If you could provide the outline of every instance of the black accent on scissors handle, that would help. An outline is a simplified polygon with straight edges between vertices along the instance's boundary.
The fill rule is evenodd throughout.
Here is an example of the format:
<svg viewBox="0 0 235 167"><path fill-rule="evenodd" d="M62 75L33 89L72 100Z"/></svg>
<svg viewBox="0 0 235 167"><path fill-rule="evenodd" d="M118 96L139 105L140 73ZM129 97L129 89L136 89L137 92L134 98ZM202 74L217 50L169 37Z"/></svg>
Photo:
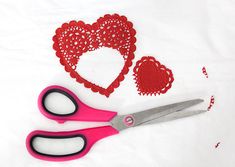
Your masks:
<svg viewBox="0 0 235 167"><path fill-rule="evenodd" d="M79 107L75 99L67 92L63 90L55 88L51 89L50 89L45 92L42 97L41 103L44 110L52 115L57 116L70 116L76 113L77 112ZM46 97L50 94L52 93L57 93L61 94L65 96L71 100L75 107L74 111L67 114L59 114L51 111L47 108L45 103L46 99Z"/></svg>

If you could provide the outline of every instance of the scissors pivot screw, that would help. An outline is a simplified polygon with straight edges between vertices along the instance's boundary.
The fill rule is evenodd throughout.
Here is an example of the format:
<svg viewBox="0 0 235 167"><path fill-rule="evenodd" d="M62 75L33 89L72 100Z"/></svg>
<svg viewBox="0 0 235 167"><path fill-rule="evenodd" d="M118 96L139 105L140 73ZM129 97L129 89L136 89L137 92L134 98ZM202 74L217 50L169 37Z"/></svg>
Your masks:
<svg viewBox="0 0 235 167"><path fill-rule="evenodd" d="M134 118L132 115L126 115L128 116L124 117L123 121L125 125L129 127L134 125L134 121L135 123Z"/></svg>

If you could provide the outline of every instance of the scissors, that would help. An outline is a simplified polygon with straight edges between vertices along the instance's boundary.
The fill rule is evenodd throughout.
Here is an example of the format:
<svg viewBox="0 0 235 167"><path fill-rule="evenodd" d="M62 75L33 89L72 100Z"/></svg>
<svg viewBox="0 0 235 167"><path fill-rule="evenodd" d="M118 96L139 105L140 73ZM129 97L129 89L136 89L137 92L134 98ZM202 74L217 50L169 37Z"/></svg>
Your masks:
<svg viewBox="0 0 235 167"><path fill-rule="evenodd" d="M93 145L99 140L106 137L117 134L121 131L131 127L162 122L190 116L206 112L208 110L201 110L189 111L183 110L200 103L204 101L201 99L195 99L176 103L162 106L138 112L132 114L122 115L117 115L117 112L102 110L93 108L81 102L75 94L69 90L63 87L54 85L46 88L40 93L38 100L38 106L42 114L48 118L56 121L62 123L66 121L70 121L109 122L111 125L84 129L71 131L53 132L37 130L30 133L27 137L26 142L26 146L28 151L33 157L44 160L51 161L65 161L80 158L87 154ZM66 154L52 154L41 152L35 148L34 143L35 139L39 137L49 139L66 139L75 137L79 137L83 140L83 144L82 148L78 151L72 153ZM70 100L71 100L75 107L74 111L68 114L61 114L55 113L48 109L45 103L46 97L52 93L58 93L66 96Z"/></svg>

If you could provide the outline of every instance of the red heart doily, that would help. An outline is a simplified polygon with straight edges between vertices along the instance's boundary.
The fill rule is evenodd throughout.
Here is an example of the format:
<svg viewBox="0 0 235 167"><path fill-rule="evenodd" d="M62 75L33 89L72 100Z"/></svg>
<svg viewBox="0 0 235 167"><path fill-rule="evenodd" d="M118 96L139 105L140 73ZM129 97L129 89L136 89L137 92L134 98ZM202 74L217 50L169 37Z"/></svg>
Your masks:
<svg viewBox="0 0 235 167"><path fill-rule="evenodd" d="M91 25L85 23L81 21L72 21L68 23L64 23L61 27L56 30L56 34L53 38L54 43L53 47L56 52L56 54L60 59L60 63L64 66L66 71L69 72L71 77L76 79L76 82L83 83L86 88L90 88L93 92L97 92L108 97L120 84L121 81L124 80L124 75L128 74L129 68L132 64L132 61L134 57L134 52L136 48L135 44L136 40L135 36L136 32L133 27L133 24L127 20L126 16L119 16L118 14L108 15L108 14L103 17L100 17L96 22ZM91 51L101 48L102 47L106 47L110 48L115 49L123 56L125 62L123 67L119 74L113 82L106 88L104 88L89 81L82 77L76 70L77 64L79 61L79 57L85 53Z"/></svg>
<svg viewBox="0 0 235 167"><path fill-rule="evenodd" d="M174 80L173 75L171 70L167 68L158 61L153 57L147 56L141 58L141 60L137 61L136 65L134 68L134 78L136 82L135 82L140 95L150 95L154 94L154 95L158 94L162 94L166 93L168 89L170 89Z"/></svg>

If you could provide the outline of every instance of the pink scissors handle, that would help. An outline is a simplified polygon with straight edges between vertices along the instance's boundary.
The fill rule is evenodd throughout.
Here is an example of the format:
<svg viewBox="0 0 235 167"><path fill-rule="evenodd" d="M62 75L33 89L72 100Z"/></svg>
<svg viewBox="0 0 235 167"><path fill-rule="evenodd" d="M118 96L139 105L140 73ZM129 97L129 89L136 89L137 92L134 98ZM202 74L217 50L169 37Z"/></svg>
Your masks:
<svg viewBox="0 0 235 167"><path fill-rule="evenodd" d="M87 104L82 103L74 93L67 89L63 87L55 85L45 88L40 94L38 100L38 106L40 110L41 113L45 116L50 119L56 120L57 122L62 123L69 120L70 121L91 121L102 122L106 122L110 121L113 117L117 115L117 113L115 112L103 110L95 109L86 105ZM51 93L59 93L64 95L72 101L75 106L75 110L71 113L67 114L58 114L51 111L46 107L45 102L46 97Z"/></svg>
<svg viewBox="0 0 235 167"><path fill-rule="evenodd" d="M36 131L31 132L27 137L26 142L26 147L30 154L36 158L49 161L65 161L80 158L88 153L94 143L103 138L119 133L119 131L110 126L103 126L101 127L91 128L79 130L64 132L58 132ZM62 155L54 155L40 152L34 148L34 140L38 137L60 139L66 138L80 137L83 139L84 143L83 148L78 151L74 153Z"/></svg>

